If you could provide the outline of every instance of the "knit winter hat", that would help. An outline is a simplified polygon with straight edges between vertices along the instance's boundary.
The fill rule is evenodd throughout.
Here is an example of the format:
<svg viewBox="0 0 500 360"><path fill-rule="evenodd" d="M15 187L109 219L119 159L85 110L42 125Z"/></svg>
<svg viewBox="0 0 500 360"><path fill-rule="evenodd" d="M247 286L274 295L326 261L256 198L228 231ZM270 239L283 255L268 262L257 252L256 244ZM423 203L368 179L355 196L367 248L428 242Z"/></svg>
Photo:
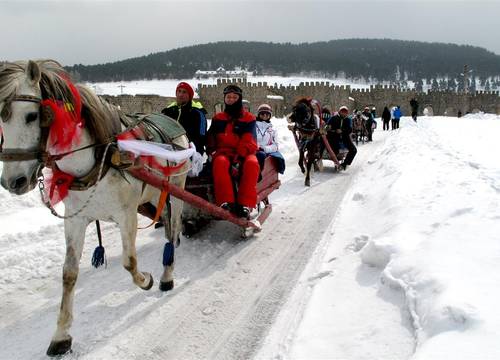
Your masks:
<svg viewBox="0 0 500 360"><path fill-rule="evenodd" d="M188 93L191 101L193 99L194 95L194 91L192 87L186 82L181 82L177 85L176 90L176 91L180 88L185 89Z"/></svg>
<svg viewBox="0 0 500 360"><path fill-rule="evenodd" d="M230 84L224 88L223 93L225 95L229 93L235 93L241 96L242 98L242 89L236 85Z"/></svg>
<svg viewBox="0 0 500 360"><path fill-rule="evenodd" d="M266 104L261 104L258 108L257 114L259 114L263 112L266 112L272 115L272 109L270 105Z"/></svg>

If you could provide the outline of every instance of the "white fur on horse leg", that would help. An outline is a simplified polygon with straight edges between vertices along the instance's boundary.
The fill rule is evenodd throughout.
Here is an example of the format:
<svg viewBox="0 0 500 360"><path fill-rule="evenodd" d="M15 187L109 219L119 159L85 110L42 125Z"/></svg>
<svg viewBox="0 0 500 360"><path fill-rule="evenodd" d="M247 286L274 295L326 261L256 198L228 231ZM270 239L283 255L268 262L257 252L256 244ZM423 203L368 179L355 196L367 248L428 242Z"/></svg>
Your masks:
<svg viewBox="0 0 500 360"><path fill-rule="evenodd" d="M174 247L179 244L179 239L182 228L182 216L183 202L175 197L171 197L170 202L171 214L164 214L166 220L167 218L165 229L165 235L169 241ZM160 289L163 291L167 291L173 289L173 282L174 278L173 275L175 259L175 255L172 255L172 261L168 265L164 265L164 270L160 280Z"/></svg>
<svg viewBox="0 0 500 360"><path fill-rule="evenodd" d="M48 355L59 355L68 352L71 348L71 337L69 333L73 318L73 306L74 292L79 270L79 264L82 252L85 236L85 230L90 221L79 218L65 219L66 255L63 270L63 293L61 302L60 311L57 323L57 328L47 352Z"/></svg>
<svg viewBox="0 0 500 360"><path fill-rule="evenodd" d="M142 289L149 290L153 284L153 279L151 273L142 272L138 271L136 247L135 245L137 230L137 214L132 212L118 223L120 230L123 250L122 255L122 263L124 268L129 271L135 284Z"/></svg>
<svg viewBox="0 0 500 360"><path fill-rule="evenodd" d="M168 227L170 232L169 234L166 234L167 237L176 247L179 243L179 239L182 228L182 219L183 201L180 200L172 196L171 201L171 207L170 226Z"/></svg>

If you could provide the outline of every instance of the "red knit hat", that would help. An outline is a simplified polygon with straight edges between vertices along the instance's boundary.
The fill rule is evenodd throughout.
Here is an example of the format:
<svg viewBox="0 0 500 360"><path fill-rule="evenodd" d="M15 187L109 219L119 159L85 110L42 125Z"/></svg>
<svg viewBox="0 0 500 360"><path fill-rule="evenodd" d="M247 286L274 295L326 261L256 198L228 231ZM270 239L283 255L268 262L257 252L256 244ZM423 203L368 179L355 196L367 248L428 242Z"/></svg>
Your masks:
<svg viewBox="0 0 500 360"><path fill-rule="evenodd" d="M194 91L192 87L186 82L181 82L177 85L176 90L176 91L180 88L185 89L188 93L191 101L193 99L194 95Z"/></svg>

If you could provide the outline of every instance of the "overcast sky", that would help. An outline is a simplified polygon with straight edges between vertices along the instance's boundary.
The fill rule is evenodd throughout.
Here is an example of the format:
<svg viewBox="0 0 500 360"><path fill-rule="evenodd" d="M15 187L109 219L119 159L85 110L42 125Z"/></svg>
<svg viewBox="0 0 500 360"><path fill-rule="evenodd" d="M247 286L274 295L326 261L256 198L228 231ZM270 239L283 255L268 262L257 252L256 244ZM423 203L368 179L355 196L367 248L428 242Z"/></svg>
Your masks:
<svg viewBox="0 0 500 360"><path fill-rule="evenodd" d="M210 1L206 0L190 1L165 0L161 1L83 0L48 1L0 0L0 60L14 60L32 58L53 58L68 66L76 63L91 64L109 62L190 45L225 40L248 40L297 43L349 38L384 38L465 44L483 47L500 55L500 0L434 0L364 1L360 0L342 1L270 1L256 0Z"/></svg>

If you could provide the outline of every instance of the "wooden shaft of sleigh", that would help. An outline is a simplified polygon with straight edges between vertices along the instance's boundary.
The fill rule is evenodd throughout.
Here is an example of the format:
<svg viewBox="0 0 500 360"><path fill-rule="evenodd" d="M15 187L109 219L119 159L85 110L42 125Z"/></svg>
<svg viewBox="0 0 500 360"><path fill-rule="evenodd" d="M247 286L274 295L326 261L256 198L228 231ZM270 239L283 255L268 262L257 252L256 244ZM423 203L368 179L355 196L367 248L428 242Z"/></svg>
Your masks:
<svg viewBox="0 0 500 360"><path fill-rule="evenodd" d="M130 171L133 176L138 178L152 186L159 189L166 189L168 193L177 198L188 203L197 208L201 209L218 218L229 221L241 227L246 228L253 227L259 230L259 226L248 220L236 217L232 213L217 206L200 197L189 192L175 185L170 183L166 180L160 178L144 168L131 170ZM279 180L264 189L259 194L259 201L267 197L272 191L278 187L279 187ZM270 212L271 207L266 207L265 211L260 217L264 222Z"/></svg>

